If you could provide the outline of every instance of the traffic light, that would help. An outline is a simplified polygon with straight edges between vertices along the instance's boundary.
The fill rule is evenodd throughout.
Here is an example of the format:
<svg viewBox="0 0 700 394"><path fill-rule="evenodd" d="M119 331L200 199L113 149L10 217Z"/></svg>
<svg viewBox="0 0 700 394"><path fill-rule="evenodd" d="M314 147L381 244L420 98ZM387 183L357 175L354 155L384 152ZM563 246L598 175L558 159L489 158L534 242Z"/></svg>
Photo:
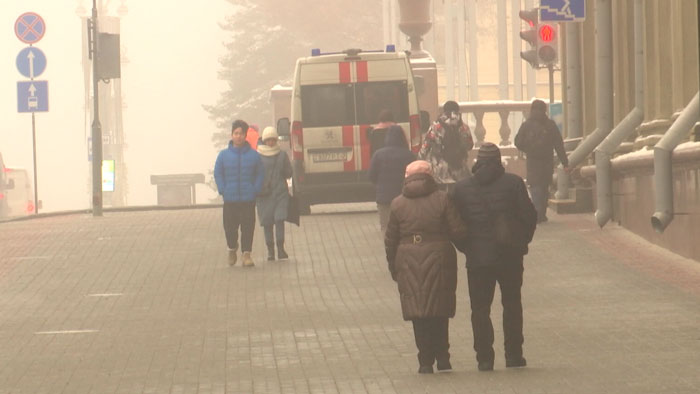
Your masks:
<svg viewBox="0 0 700 394"><path fill-rule="evenodd" d="M538 24L537 37L537 56L539 60L539 64L547 66L556 64L558 60L558 31L556 23L548 22Z"/></svg>
<svg viewBox="0 0 700 394"><path fill-rule="evenodd" d="M538 24L538 9L536 8L526 10L521 10L519 13L519 17L527 24L526 29L520 32L520 37L528 43L530 49L520 52L521 58L529 63L534 68L539 68L538 43L539 43Z"/></svg>

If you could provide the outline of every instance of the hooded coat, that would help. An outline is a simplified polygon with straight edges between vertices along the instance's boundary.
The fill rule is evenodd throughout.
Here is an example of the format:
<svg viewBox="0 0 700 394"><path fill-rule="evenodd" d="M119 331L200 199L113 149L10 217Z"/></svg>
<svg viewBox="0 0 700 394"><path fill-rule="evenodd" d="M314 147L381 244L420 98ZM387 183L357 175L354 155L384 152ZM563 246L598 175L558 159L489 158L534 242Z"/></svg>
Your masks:
<svg viewBox="0 0 700 394"><path fill-rule="evenodd" d="M287 183L287 179L292 177L292 168L287 154L283 151L276 149L277 153L269 155L265 154L267 146L261 145L258 151L260 152L265 174L263 185L262 193L258 195L256 203L259 221L261 226L271 225L277 222L286 220L287 216L289 200L289 195Z"/></svg>
<svg viewBox="0 0 700 394"><path fill-rule="evenodd" d="M256 196L260 191L263 183L264 175L264 170L259 154L246 142L240 147L236 147L230 141L227 148L219 152L215 163L214 172L214 176L217 187L218 193L223 196L224 202L250 202L255 201Z"/></svg>
<svg viewBox="0 0 700 394"><path fill-rule="evenodd" d="M432 167L432 171L436 181L442 184L451 184L471 175L466 160L468 151L472 149L474 144L469 127L461 121L461 115L456 119L450 114L444 113L430 127L426 133L422 144L418 154L418 158L430 162ZM450 131L457 131L460 139L460 144L463 151L463 161L456 166L448 164L445 153L445 144L446 134Z"/></svg>
<svg viewBox="0 0 700 394"><path fill-rule="evenodd" d="M537 213L529 197L523 179L514 174L506 173L499 158L495 159L478 159L473 168L473 177L460 181L455 185L453 199L461 218L467 223L468 235L465 247L468 268L473 268L498 265L509 256L521 256L528 253L528 244L532 238L536 227ZM495 235L494 218L499 212L504 212L519 222L518 229L523 232L518 237L524 241L519 246L507 247L497 244Z"/></svg>
<svg viewBox="0 0 700 394"><path fill-rule="evenodd" d="M568 166L568 160L564 146L562 137L555 122L550 119L544 112L533 112L529 118L521 125L515 138L514 142L517 148L526 153L526 176L528 184L535 186L548 186L552 183L554 166L553 155L553 149L555 150L561 163L565 166ZM546 139L540 151L532 151L524 143L527 134L534 133L539 130L543 130L542 136Z"/></svg>
<svg viewBox="0 0 700 394"><path fill-rule="evenodd" d="M372 157L369 170L369 179L375 185L376 195L376 203L389 205L395 197L401 194L406 166L415 160L415 157L408 147L403 130L398 126L390 126L385 137L385 146L376 151Z"/></svg>
<svg viewBox="0 0 700 394"><path fill-rule="evenodd" d="M453 317L455 313L457 277L457 260L456 253L451 241L461 249L468 231L445 192L440 190L434 179L430 174L419 173L406 178L402 194L392 201L390 217L385 235L385 247L389 270L398 287L404 321L432 317Z"/></svg>

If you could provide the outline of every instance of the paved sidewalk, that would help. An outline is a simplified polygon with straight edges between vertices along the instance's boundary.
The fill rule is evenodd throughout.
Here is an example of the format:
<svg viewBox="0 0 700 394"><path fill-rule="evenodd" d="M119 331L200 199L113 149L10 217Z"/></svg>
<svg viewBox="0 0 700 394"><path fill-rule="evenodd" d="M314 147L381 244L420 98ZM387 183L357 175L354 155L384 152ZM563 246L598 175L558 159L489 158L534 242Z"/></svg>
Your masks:
<svg viewBox="0 0 700 394"><path fill-rule="evenodd" d="M411 326L402 320L396 287L387 272L376 212L343 213L339 210L302 217L302 227L288 226L288 262L266 262L261 228L256 229L254 253L256 268L227 267L220 209L193 210L109 213L100 219L85 215L71 215L0 224L0 394L54 393L555 393L700 393L700 262L687 260L649 244L615 225L599 230L590 215L550 216L550 222L539 228L526 261L524 293L526 369L504 369L499 297L494 303L493 316L496 329L496 371L478 373L471 344L465 268L460 262L457 316L451 320L450 333L453 372L419 376Z"/></svg>

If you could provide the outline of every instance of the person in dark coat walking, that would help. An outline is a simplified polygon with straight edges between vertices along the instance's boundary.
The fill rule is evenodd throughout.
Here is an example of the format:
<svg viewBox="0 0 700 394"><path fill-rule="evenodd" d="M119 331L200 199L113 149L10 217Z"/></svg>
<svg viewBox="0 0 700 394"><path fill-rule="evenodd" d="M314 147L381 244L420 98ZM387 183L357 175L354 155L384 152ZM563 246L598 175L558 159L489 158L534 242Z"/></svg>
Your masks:
<svg viewBox="0 0 700 394"><path fill-rule="evenodd" d="M237 262L238 236L238 230L240 225L241 237L242 265L246 267L255 266L251 256L255 222L255 199L261 189L264 177L264 169L259 155L246 140L248 125L245 121L237 120L232 123L231 140L227 148L219 152L214 166L214 176L218 192L224 199L223 214L223 221L227 244L229 249L229 264L233 265Z"/></svg>
<svg viewBox="0 0 700 394"><path fill-rule="evenodd" d="M478 369L482 371L493 370L495 356L493 348L494 334L490 314L496 283L500 286L503 309L503 321L506 367L521 367L527 365L522 350L523 341L523 316L521 298L521 290L523 278L523 257L528 251L528 244L534 235L537 214L528 196L524 181L519 176L505 172L498 147L491 143L484 143L479 150L476 162L472 169L473 177L461 181L456 184L453 197L456 207L467 226L468 234L465 249L469 291L472 313L471 318ZM508 244L499 243L496 233L499 215L505 215L512 238Z"/></svg>
<svg viewBox="0 0 700 394"><path fill-rule="evenodd" d="M277 247L277 256L280 260L287 259L288 255L284 248L285 234L285 221L287 217L289 198L287 179L292 178L292 168L287 154L280 150L278 143L278 135L274 127L267 127L263 130L262 137L263 144L258 146L258 153L260 154L265 171L263 186L257 197L256 204L260 224L263 228L268 252L268 261L275 260L275 243Z"/></svg>
<svg viewBox="0 0 700 394"><path fill-rule="evenodd" d="M376 151L372 157L369 170L369 179L375 185L376 195L376 201L379 215L380 227L383 235L385 231L389 219L390 205L393 199L401 194L406 166L415 160L415 157L410 150L406 141L404 130L398 125L391 125L387 130L384 147Z"/></svg>
<svg viewBox="0 0 700 394"><path fill-rule="evenodd" d="M398 283L403 319L412 321L416 344L418 349L419 373L433 373L433 364L437 359L437 370L451 370L449 347L449 318L455 316L457 275L457 256L451 241L462 250L467 231L446 192L441 190L432 176L430 163L423 161L415 161L407 166L402 194L392 201L390 216L385 237L385 251L391 276Z"/></svg>
<svg viewBox="0 0 700 394"><path fill-rule="evenodd" d="M538 214L537 223L548 221L546 214L549 191L549 186L552 182L554 166L553 157L553 148L565 170L569 172L568 162L561 134L555 122L548 117L546 112L547 107L543 100L534 100L531 105L529 117L520 127L514 141L517 148L526 153L527 184L529 185L532 199Z"/></svg>

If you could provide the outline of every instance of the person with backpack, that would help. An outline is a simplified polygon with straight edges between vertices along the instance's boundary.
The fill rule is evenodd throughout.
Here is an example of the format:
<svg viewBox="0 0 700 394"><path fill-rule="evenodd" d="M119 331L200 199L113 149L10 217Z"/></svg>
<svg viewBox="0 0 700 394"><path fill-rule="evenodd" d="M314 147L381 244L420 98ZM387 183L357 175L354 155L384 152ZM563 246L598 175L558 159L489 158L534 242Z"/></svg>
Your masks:
<svg viewBox="0 0 700 394"><path fill-rule="evenodd" d="M443 112L431 126L427 132L418 155L419 159L427 161L431 164L433 176L443 190L450 190L457 181L470 176L467 161L468 152L472 149L474 142L468 127L462 120L459 105L456 101L447 101L443 106Z"/></svg>
<svg viewBox="0 0 700 394"><path fill-rule="evenodd" d="M526 178L532 200L537 212L537 222L542 223L548 220L546 215L549 185L552 183L554 166L553 153L554 149L565 171L569 172L568 161L561 134L555 122L547 116L547 106L544 101L537 99L532 102L528 119L521 125L514 140L515 146L526 154Z"/></svg>
<svg viewBox="0 0 700 394"><path fill-rule="evenodd" d="M536 212L528 195L525 183L518 175L506 173L501 160L500 150L495 144L486 142L479 149L476 162L472 168L473 176L458 182L454 187L453 202L467 229L466 243L462 246L466 259L474 347L479 371L493 371L495 355L493 347L494 333L490 313L497 282L500 289L503 308L503 323L505 362L507 368L527 366L523 353L523 314L521 298L521 290L523 282L523 260L536 228Z"/></svg>

